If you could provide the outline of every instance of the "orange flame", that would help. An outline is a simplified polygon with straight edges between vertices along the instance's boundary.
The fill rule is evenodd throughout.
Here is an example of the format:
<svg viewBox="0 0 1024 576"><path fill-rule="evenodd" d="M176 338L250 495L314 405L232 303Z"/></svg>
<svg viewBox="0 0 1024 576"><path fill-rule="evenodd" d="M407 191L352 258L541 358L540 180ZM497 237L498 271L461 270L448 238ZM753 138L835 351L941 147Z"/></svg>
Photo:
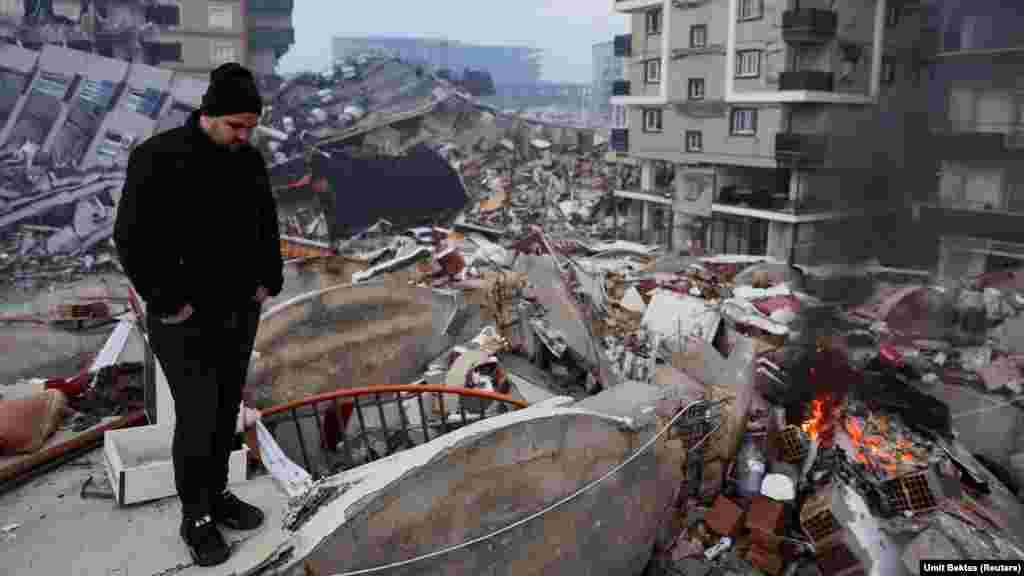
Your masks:
<svg viewBox="0 0 1024 576"><path fill-rule="evenodd" d="M809 435L812 440L816 440L826 425L826 420L827 416L825 408L831 398L827 396L821 399L816 399L812 401L812 413L811 417L801 424L801 428L805 433Z"/></svg>

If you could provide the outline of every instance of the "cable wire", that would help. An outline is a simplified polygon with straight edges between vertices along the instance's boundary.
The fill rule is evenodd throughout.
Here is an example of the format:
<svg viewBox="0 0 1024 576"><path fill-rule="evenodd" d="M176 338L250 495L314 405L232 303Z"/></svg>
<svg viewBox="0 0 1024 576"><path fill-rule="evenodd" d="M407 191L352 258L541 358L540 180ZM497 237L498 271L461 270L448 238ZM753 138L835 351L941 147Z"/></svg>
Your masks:
<svg viewBox="0 0 1024 576"><path fill-rule="evenodd" d="M632 462L648 449L685 414L694 406L707 402L706 400L697 400L678 411L666 425L639 448L627 459L614 467L599 478L579 489L568 496L526 517L485 535L448 547L408 559L375 567L336 574L331 576L360 576L366 574L371 574L402 567L421 561L441 556L483 542L510 531L560 507L600 484ZM721 422L696 443L688 452L693 450L700 446L723 425Z"/></svg>

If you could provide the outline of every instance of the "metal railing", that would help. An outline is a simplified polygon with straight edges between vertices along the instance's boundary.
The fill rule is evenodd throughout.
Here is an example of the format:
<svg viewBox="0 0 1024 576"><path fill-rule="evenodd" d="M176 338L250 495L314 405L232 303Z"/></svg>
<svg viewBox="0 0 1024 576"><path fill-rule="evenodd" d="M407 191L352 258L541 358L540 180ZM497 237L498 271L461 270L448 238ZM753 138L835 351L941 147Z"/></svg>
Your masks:
<svg viewBox="0 0 1024 576"><path fill-rule="evenodd" d="M272 407L262 411L262 420L267 429L278 441L288 456L302 465L315 479L361 465L424 443L473 422L527 407L527 403L507 395L484 390L424 384L411 384L343 389ZM292 423L295 435L294 440L283 438L281 424ZM314 424L316 441L312 448L309 436ZM446 396L454 396L454 405L446 405ZM424 407L424 395L429 396L430 406ZM299 451L298 455L290 453L296 445Z"/></svg>

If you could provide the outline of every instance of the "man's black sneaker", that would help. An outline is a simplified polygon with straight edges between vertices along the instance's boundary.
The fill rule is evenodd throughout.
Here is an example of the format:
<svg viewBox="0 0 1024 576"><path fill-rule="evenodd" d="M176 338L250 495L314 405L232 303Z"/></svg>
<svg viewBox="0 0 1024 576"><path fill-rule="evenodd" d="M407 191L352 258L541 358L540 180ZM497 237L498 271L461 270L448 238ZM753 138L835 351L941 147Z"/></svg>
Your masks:
<svg viewBox="0 0 1024 576"><path fill-rule="evenodd" d="M230 557L230 549L223 536L217 528L211 516L207 515L197 519L184 519L181 526L181 535L188 547L193 560L196 565L204 567L215 566L223 563Z"/></svg>
<svg viewBox="0 0 1024 576"><path fill-rule="evenodd" d="M264 520L264 514L259 508L241 500L229 491L225 491L213 505L213 516L216 522L236 530L252 530L261 526Z"/></svg>

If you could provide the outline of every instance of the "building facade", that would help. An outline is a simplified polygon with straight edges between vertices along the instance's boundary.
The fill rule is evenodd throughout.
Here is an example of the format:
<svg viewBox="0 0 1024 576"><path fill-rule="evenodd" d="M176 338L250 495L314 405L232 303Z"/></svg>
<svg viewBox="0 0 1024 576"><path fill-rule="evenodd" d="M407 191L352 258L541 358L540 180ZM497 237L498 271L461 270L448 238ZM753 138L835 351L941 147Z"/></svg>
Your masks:
<svg viewBox="0 0 1024 576"><path fill-rule="evenodd" d="M52 44L115 59L165 68L180 73L206 78L211 70L225 62L236 61L247 64L259 75L272 74L277 60L295 40L291 22L292 0L159 0L155 3L136 0L97 0L90 2L75 0L28 1L0 0L0 36L5 42L33 50Z"/></svg>
<svg viewBox="0 0 1024 576"><path fill-rule="evenodd" d="M928 116L919 103L928 90L927 59L930 48L924 22L927 11L920 2L897 0L850 0L840 3L804 0L614 0L614 9L631 17L631 34L615 38L615 54L626 59L626 80L616 87L612 102L628 107L628 127L612 130L611 147L641 162L640 190L623 190L621 195L632 199L633 221L641 236L659 226L675 250L697 245L710 252L757 254L800 263L855 259L892 243L911 207L911 193L935 183L926 149Z"/></svg>
<svg viewBox="0 0 1024 576"><path fill-rule="evenodd" d="M295 35L291 17L295 0L244 0L247 17L247 29L245 38L247 49L247 63L256 75L269 75L274 73L278 62L295 42Z"/></svg>
<svg viewBox="0 0 1024 576"><path fill-rule="evenodd" d="M596 126L609 128L613 126L615 116L611 102L612 92L616 82L624 80L624 71L622 58L616 56L614 42L610 41L593 45L592 100L590 109L591 123ZM620 110L620 117L624 111L624 110Z"/></svg>
<svg viewBox="0 0 1024 576"><path fill-rule="evenodd" d="M939 4L934 25L940 32L941 47L930 69L935 87L930 97L931 125L940 166L932 197L917 205L915 212L921 229L935 232L939 246L939 273L946 277L968 277L1024 265L1024 81L1024 14L1015 3L986 0L963 3L943 0Z"/></svg>
<svg viewBox="0 0 1024 576"><path fill-rule="evenodd" d="M406 37L335 37L332 41L332 57L335 61L364 52L381 52L397 56L407 61L423 63L437 69L446 68L459 72L467 68L488 70L496 84L527 84L539 82L541 75L541 60L544 51L524 46L499 46L477 45L442 39Z"/></svg>

